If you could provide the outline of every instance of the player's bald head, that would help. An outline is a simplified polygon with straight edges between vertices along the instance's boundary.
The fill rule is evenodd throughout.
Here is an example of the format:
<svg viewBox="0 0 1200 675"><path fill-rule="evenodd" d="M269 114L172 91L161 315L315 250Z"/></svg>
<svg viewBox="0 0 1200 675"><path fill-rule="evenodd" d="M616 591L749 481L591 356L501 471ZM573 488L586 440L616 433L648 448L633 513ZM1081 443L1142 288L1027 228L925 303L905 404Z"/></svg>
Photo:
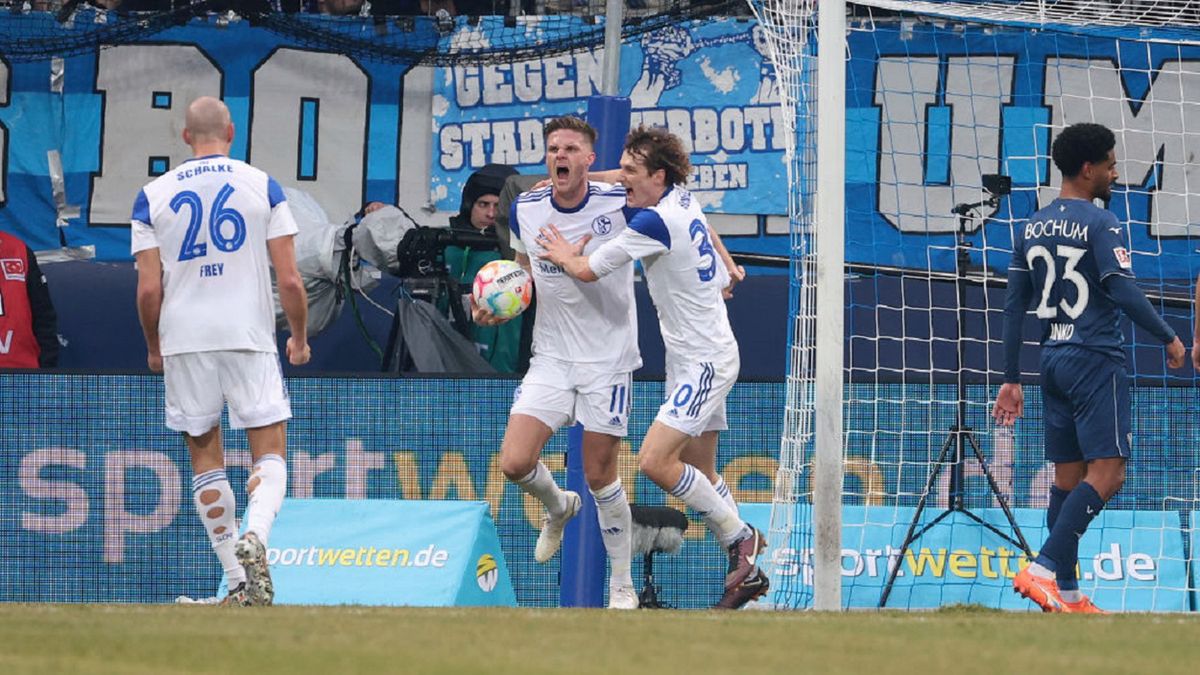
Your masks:
<svg viewBox="0 0 1200 675"><path fill-rule="evenodd" d="M220 100L214 97L205 96L196 99L189 105L186 114L186 129L190 137L190 143L208 141L223 141L227 140L231 119L227 106Z"/></svg>

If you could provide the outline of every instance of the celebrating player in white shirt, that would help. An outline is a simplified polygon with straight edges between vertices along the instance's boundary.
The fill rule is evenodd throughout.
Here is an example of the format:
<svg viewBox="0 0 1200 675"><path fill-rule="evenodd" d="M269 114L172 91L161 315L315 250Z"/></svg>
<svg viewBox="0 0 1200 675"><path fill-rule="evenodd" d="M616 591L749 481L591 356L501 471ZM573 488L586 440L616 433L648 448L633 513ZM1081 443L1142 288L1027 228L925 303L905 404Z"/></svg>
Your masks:
<svg viewBox="0 0 1200 675"><path fill-rule="evenodd" d="M639 451L640 469L653 481L702 515L730 556L723 595L716 607L734 609L767 592L768 580L754 562L766 544L759 533L743 521L699 468L686 462L701 447L715 453L717 433L727 428L724 401L737 378L740 363L737 344L728 320L722 292L730 278L725 268L732 263L715 242L697 201L682 186L690 172L690 163L680 139L660 128L638 128L628 135L619 168L629 207L639 208L621 235L589 251L587 238L580 240L552 224L543 229L538 237L545 252L540 256L581 281L596 281L641 259L651 295L657 309L667 355L667 395Z"/></svg>
<svg viewBox="0 0 1200 675"><path fill-rule="evenodd" d="M516 258L533 276L538 305L534 321L532 354L529 369L516 393L501 450L501 467L507 478L542 502L547 511L535 549L535 560L546 563L560 548L564 526L581 508L580 494L560 489L539 457L542 449L558 427L578 421L583 424L583 454L585 475L596 504L601 533L610 561L609 608L630 610L639 606L631 575L631 514L625 491L616 471L620 440L627 432L632 374L641 364L637 343L632 265L617 266L601 284L584 284L566 276L560 268L542 259L530 259L544 251L537 239L538 229L552 222L573 237L589 235L599 243L616 238L626 227L624 190L619 186L589 181L586 173L593 162L596 133L584 120L570 116L553 119L545 125L546 160L552 186L523 193L512 205L509 221ZM500 322L484 309L473 309L475 321L486 325Z"/></svg>
<svg viewBox="0 0 1200 675"><path fill-rule="evenodd" d="M307 296L296 265L293 237L297 229L280 185L264 172L227 156L235 133L226 105L216 98L202 96L188 106L183 139L192 149L193 157L146 185L134 201L130 243L138 268L137 307L147 344L149 369L164 372L166 426L185 435L192 463L194 503L225 573L230 591L223 604L270 605L274 595L266 558L267 538L286 491L286 421L292 415L276 349L270 266L274 267L281 300L291 331L286 350L293 366L307 363L311 355L306 336ZM244 517L247 533L236 541L236 501L226 473L219 421L224 403L229 403L231 428L245 428L254 464L247 486L249 501Z"/></svg>

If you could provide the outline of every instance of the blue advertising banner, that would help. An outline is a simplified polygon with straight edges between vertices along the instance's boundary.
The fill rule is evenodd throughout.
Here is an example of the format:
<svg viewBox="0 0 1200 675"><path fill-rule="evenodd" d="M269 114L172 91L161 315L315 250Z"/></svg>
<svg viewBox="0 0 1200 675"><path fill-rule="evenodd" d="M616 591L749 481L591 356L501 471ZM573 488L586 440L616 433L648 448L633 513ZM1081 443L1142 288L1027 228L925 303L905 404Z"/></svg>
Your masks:
<svg viewBox="0 0 1200 675"><path fill-rule="evenodd" d="M9 496L0 506L0 601L169 602L177 596L209 597L220 583L220 569L192 504L189 460L182 440L163 426L162 378L148 375L0 372L0 491ZM557 606L560 558L538 565L532 556L542 514L541 505L502 476L499 451L516 380L361 377L288 378L294 416L288 426L288 498L298 500L444 500L488 503L518 603L524 606ZM1125 487L1091 529L1084 547L1095 563L1081 571L1109 574L1119 557L1121 582L1098 577L1096 587L1110 606L1146 606L1154 592L1154 607L1178 608L1176 590L1184 587L1179 516L1158 511L1163 504L1193 495L1191 476L1177 467L1197 465L1195 444L1157 410L1175 410L1186 416L1196 403L1192 389L1136 387L1133 391L1135 448ZM846 465L847 525L846 544L859 552L845 563L863 570L847 581L847 596L867 607L877 600L887 545L896 546L926 479L925 466L943 436L918 433L920 429L944 430L954 423L954 406L929 406L919 421L911 408L859 406L845 419L854 439ZM764 527L772 497L786 400L782 382L738 382L726 402L730 429L721 435L716 466L747 515ZM956 594L981 602L1009 602L987 579L1001 555L997 544L957 522L944 543L931 532L912 556L931 570L943 567L942 577L920 576L907 598L918 604ZM1012 435L982 434L979 442L1011 504L1032 510L1026 535L1036 547L1051 469L1043 460L1039 391L1026 387L1027 417ZM654 570L664 602L683 608L710 607L720 597L726 556L695 513L680 554L657 557ZM634 381L629 436L621 445L617 470L632 503L687 508L638 473L636 451L661 402L662 382ZM223 429L228 477L242 509L252 463L244 433ZM541 456L560 484L564 481L566 434L555 434ZM969 465L964 482L971 503L991 503L986 480ZM949 557L959 547L975 556L976 589L968 590L953 571L965 572L966 559ZM847 391L859 401L900 395L882 384L861 388L851 382ZM906 394L920 400L953 400L953 384L921 391L910 386ZM986 412L971 408L970 426L987 430ZM404 542L412 556L437 541ZM938 482L932 498L941 505L948 487ZM865 438L903 438L903 442L878 442L865 448ZM875 504L882 497L901 503L895 510ZM984 389L971 387L968 396L984 401Z"/></svg>
<svg viewBox="0 0 1200 675"><path fill-rule="evenodd" d="M641 125L667 127L683 139L691 153L693 168L687 186L707 210L739 214L784 214L787 210L787 170L783 153L787 142L773 69L766 54L767 46L755 21L722 20L690 23L646 34L636 42L622 44L618 95L631 99L631 128ZM434 147L431 186L436 204L443 210L458 211L461 187L470 174L487 163L513 164L526 173L545 172L542 127L546 119L568 114L584 116L588 96L601 94L603 49L597 49L516 63L439 69L434 79Z"/></svg>
<svg viewBox="0 0 1200 675"><path fill-rule="evenodd" d="M463 183L473 170L495 161L537 172L545 160L541 126L546 117L583 112L588 97L599 92L603 54L599 49L515 63L436 69L432 91L404 92L405 67L323 51L245 22L198 18L140 41L52 61L0 63L0 227L24 238L35 250L93 246L98 260L128 260L128 223L132 200L142 185L188 156L179 134L184 106L198 95L220 96L228 103L237 132L231 154L312 195L338 223L370 201L394 202L400 191L400 161L429 163L431 199L442 210L457 211ZM1159 278L1194 278L1189 256L1200 192L1188 180L1189 161L1200 138L1200 111L1186 102L1200 99L1200 81L1192 71L1200 46L1144 40L1152 35L1116 30L1093 36L1029 31L1014 27L878 20L848 32L846 172L847 259L854 263L952 271L956 205L980 199L983 174L1010 175L1014 190L1000 206L967 223L968 237L992 269L1005 269L1013 231L1052 196L1060 177L1048 158L1051 130L1086 118L1116 129L1119 180L1109 207L1127 227L1136 270L1150 266ZM751 20L713 19L664 28L623 46L618 92L632 101L631 123L665 126L685 140L695 165L688 186L711 213L762 215L786 214L789 188L779 85L758 26ZM732 251L789 255L789 238L759 221L726 241ZM422 107L421 124L432 122L432 156L415 159L401 149L404 101ZM460 37L482 28L461 18L456 29ZM104 20L89 10L80 10L75 21ZM48 14L39 30L55 30ZM504 19L484 16L482 27ZM351 32L357 18L341 22Z"/></svg>
<svg viewBox="0 0 1200 675"><path fill-rule="evenodd" d="M914 511L908 507L894 508L846 505L843 510L843 605L848 608L877 608L889 572L898 565L900 569L887 605L896 608L933 608L962 603L1029 611L1037 608L1012 592L1011 579L1029 562L1015 546L960 513L954 513L929 530L900 557L899 551ZM1180 516L1176 511L1121 511L1104 510L1093 522L1080 542L1079 586L1097 605L1111 611L1190 611L1190 595ZM768 549L763 555L775 565L776 577L800 576L802 584L811 586L811 550ZM1045 510L1021 508L1013 511L1024 536L1034 549L1046 538ZM770 520L770 504L747 504L741 508L744 518L765 532ZM1000 508L975 510L975 514L1004 532L1012 532ZM923 525L941 512L931 509L923 513ZM801 506L796 518L805 518L810 510ZM785 581L774 585L777 593Z"/></svg>
<svg viewBox="0 0 1200 675"><path fill-rule="evenodd" d="M267 555L276 591L275 604L326 605L341 604L431 606L516 606L516 598L486 501L436 501L286 499L273 528ZM218 595L224 596L225 584Z"/></svg>

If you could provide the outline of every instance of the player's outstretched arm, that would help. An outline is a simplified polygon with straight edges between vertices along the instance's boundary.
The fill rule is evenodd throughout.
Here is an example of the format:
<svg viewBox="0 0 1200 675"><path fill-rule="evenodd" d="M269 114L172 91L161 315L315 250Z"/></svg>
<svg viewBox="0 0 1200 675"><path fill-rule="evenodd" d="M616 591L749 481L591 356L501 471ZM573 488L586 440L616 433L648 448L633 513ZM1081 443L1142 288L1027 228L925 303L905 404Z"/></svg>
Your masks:
<svg viewBox="0 0 1200 675"><path fill-rule="evenodd" d="M135 255L138 278L136 301L139 318L147 346L147 365L152 372L162 372L162 358L159 339L159 322L163 297L162 270L159 248L150 248L138 251Z"/></svg>
<svg viewBox="0 0 1200 675"><path fill-rule="evenodd" d="M287 355L291 365L303 365L311 359L311 350L307 341L307 296L302 279L297 268L294 246L294 235L286 235L267 240L269 256L276 273L280 302L288 322L291 335L287 342Z"/></svg>

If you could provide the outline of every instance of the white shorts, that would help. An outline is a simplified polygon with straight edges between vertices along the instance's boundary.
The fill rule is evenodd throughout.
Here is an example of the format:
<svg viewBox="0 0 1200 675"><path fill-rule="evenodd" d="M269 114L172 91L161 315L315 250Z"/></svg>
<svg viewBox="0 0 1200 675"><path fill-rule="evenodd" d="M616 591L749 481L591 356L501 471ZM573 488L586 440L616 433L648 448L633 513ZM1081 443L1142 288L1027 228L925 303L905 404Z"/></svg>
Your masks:
<svg viewBox="0 0 1200 675"><path fill-rule="evenodd" d="M292 417L288 393L282 375L278 354L269 352L241 351L208 351L164 356L164 369L166 424L168 428L195 436L204 434L219 424L223 405L228 401L231 427L237 429L264 427Z"/></svg>
<svg viewBox="0 0 1200 675"><path fill-rule="evenodd" d="M592 365L573 364L548 358L535 356L531 360L529 369L515 393L511 413L528 415L536 418L554 430L577 420L589 431L621 437L626 436L631 400L632 371L617 372Z"/></svg>
<svg viewBox="0 0 1200 675"><path fill-rule="evenodd" d="M737 379L740 366L740 358L736 354L731 357L715 361L697 362L674 361L669 356L666 363L665 401L660 407L655 420L691 436L695 437L709 431L722 431L728 429L725 404L728 395Z"/></svg>

